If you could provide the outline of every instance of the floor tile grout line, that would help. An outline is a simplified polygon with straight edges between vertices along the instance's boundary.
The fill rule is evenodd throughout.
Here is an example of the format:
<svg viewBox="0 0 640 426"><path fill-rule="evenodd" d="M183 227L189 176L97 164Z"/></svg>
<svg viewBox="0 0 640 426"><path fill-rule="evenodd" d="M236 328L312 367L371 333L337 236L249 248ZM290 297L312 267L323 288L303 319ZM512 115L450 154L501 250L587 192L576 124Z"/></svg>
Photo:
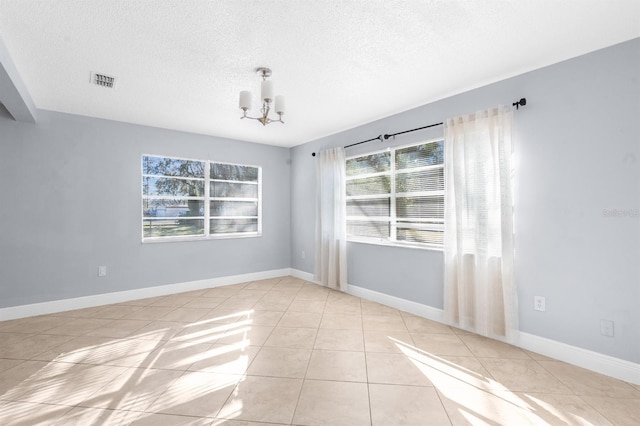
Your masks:
<svg viewBox="0 0 640 426"><path fill-rule="evenodd" d="M371 383L369 377L369 371L366 352L365 332L364 327L364 318L361 324L361 328L363 343L363 353L365 365L365 370L367 389L367 397L369 412L369 417L370 425L373 425L373 409L371 401ZM360 299L360 306L362 312L362 299Z"/></svg>
<svg viewBox="0 0 640 426"><path fill-rule="evenodd" d="M580 395L574 395L578 398L589 407L593 409L608 421L609 421L614 425L616 425L614 421L609 419L608 415L596 406L593 405L586 400Z"/></svg>
<svg viewBox="0 0 640 426"><path fill-rule="evenodd" d="M358 303L360 307L360 314L361 320L360 329L362 336L363 342L363 351L362 351L364 359L367 396L367 400L369 417L369 425L371 426L373 423L373 415L372 410L371 397L369 377L368 367L366 353L366 349L364 339L364 322L362 304L362 298L358 298Z"/></svg>
<svg viewBox="0 0 640 426"><path fill-rule="evenodd" d="M434 389L442 408L442 409L446 415L448 420L449 420L450 425L453 425L453 421L450 414L445 405L442 399L441 391L436 387L434 385Z"/></svg>

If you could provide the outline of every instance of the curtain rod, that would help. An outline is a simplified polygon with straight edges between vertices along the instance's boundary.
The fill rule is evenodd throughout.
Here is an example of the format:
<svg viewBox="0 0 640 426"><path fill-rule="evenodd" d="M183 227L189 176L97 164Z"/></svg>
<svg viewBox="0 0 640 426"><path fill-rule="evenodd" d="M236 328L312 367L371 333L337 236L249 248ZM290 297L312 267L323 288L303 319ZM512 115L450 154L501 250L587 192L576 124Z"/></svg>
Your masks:
<svg viewBox="0 0 640 426"><path fill-rule="evenodd" d="M388 134L380 135L374 138L344 146L344 148L347 148L376 140L378 140L381 142L395 136L416 131L441 125L444 123L440 122L421 127L403 131L392 134ZM513 103L512 105L519 109L520 106L526 106L526 98L522 98L518 101ZM316 156L316 152L312 152L312 156Z"/></svg>

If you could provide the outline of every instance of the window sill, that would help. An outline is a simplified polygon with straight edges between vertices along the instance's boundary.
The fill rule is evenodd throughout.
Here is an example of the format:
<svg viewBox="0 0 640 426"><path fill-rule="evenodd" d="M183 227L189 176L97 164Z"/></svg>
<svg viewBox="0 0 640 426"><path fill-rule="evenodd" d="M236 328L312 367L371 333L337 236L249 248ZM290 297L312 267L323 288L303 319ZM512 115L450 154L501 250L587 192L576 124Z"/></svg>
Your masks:
<svg viewBox="0 0 640 426"><path fill-rule="evenodd" d="M233 239L256 238L262 237L262 233L250 233L252 234L240 235L230 235L208 236L187 236L181 237L177 236L173 237L151 237L143 238L141 241L142 244L151 244L164 243L183 242L206 241Z"/></svg>
<svg viewBox="0 0 640 426"><path fill-rule="evenodd" d="M383 246L405 248L422 250L443 252L444 250L443 246L432 245L418 244L404 243L394 242L379 240L380 241L374 240L352 239L347 239L348 244L349 243L367 244L374 245L379 245Z"/></svg>

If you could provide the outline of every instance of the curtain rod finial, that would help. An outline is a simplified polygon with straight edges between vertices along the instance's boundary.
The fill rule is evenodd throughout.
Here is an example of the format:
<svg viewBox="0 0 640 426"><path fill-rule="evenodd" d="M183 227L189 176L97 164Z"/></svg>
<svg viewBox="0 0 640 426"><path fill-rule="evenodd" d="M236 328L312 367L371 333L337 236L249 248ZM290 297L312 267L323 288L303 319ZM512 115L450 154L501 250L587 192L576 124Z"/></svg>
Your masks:
<svg viewBox="0 0 640 426"><path fill-rule="evenodd" d="M516 107L516 109L519 109L520 106L525 106L527 103L526 98L522 98L518 101L513 103L512 105Z"/></svg>

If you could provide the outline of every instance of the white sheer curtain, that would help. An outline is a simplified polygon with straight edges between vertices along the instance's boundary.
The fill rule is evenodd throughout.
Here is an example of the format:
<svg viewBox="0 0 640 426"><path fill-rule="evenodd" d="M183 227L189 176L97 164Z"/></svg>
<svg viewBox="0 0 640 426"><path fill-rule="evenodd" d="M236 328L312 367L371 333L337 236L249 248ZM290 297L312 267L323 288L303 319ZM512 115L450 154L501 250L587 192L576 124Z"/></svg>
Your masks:
<svg viewBox="0 0 640 426"><path fill-rule="evenodd" d="M316 255L314 279L331 288L347 291L346 240L346 206L345 183L345 157L343 148L338 147L320 151L317 161L317 187L316 194L317 198L316 215Z"/></svg>
<svg viewBox="0 0 640 426"><path fill-rule="evenodd" d="M514 246L513 241L512 158L512 129L513 113L510 107L500 107L471 115L447 120L445 124L445 276L444 303L445 317L452 324L479 334L512 342L516 337L518 326L516 291L513 276Z"/></svg>

